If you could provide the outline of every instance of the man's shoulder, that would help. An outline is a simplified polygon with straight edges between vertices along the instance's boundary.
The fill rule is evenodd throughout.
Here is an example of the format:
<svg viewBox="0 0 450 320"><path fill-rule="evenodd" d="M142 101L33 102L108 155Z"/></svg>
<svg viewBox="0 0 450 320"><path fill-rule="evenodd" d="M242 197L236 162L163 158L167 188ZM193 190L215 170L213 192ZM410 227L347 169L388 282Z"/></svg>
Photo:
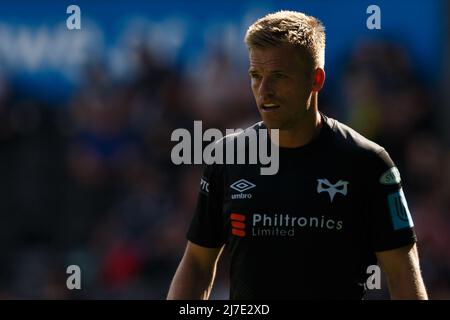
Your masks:
<svg viewBox="0 0 450 320"><path fill-rule="evenodd" d="M260 129L266 129L265 125L264 125L263 121L260 121L244 129L239 128L231 130L232 132L228 133L221 139L216 142L219 143L225 143L225 144L233 142L238 139L251 136L254 135L256 138Z"/></svg>
<svg viewBox="0 0 450 320"><path fill-rule="evenodd" d="M333 118L325 117L326 125L330 128L331 134L331 140L333 145L336 149L336 152L340 153L344 158L348 158L348 162L357 161L359 164L364 166L366 164L372 167L379 168L381 170L395 166L395 165L390 156L384 147L365 137L357 131Z"/></svg>
<svg viewBox="0 0 450 320"><path fill-rule="evenodd" d="M328 126L332 134L332 142L337 148L364 154L378 154L386 151L383 147L359 133L355 130L347 125L342 123L335 119L325 116L326 125Z"/></svg>

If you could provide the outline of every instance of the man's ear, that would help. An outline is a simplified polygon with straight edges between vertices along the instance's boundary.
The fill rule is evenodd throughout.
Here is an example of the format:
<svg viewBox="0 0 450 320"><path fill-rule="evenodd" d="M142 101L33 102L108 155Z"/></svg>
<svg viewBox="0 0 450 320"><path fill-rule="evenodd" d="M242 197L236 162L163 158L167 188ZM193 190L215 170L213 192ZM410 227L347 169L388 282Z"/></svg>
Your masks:
<svg viewBox="0 0 450 320"><path fill-rule="evenodd" d="M314 74L312 90L313 92L317 92L321 90L325 81L325 73L324 69L319 67L315 69Z"/></svg>

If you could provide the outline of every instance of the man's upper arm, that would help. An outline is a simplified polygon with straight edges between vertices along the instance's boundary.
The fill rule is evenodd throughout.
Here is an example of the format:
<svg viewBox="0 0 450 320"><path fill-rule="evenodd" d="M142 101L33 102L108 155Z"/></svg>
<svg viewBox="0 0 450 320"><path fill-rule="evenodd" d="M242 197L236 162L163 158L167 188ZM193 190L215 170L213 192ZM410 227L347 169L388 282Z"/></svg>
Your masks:
<svg viewBox="0 0 450 320"><path fill-rule="evenodd" d="M191 259L192 262L194 262L204 270L210 270L214 268L221 253L224 247L218 248L209 248L198 245L190 241L188 241L185 254L185 259Z"/></svg>
<svg viewBox="0 0 450 320"><path fill-rule="evenodd" d="M376 255L379 263L388 276L397 276L402 273L409 272L418 267L418 259L416 246L415 244L411 244L406 246L391 250L376 252Z"/></svg>
<svg viewBox="0 0 450 320"><path fill-rule="evenodd" d="M223 214L223 179L222 172L223 168L218 165L215 164L206 166L200 182L200 188L196 208L187 233L187 239L192 242L203 247L212 248L217 248L221 247L225 244L227 235L227 227L226 218Z"/></svg>
<svg viewBox="0 0 450 320"><path fill-rule="evenodd" d="M385 273L388 279L391 297L397 299L426 299L427 296L421 275L418 253L416 244L412 244L395 249L378 252L376 254L379 264Z"/></svg>
<svg viewBox="0 0 450 320"><path fill-rule="evenodd" d="M398 170L386 151L382 148L375 156L371 158L369 164L371 169L367 175L368 219L369 233L372 247L375 252L389 251L408 246L416 242L416 236L414 230L414 225L403 190L399 171Z"/></svg>

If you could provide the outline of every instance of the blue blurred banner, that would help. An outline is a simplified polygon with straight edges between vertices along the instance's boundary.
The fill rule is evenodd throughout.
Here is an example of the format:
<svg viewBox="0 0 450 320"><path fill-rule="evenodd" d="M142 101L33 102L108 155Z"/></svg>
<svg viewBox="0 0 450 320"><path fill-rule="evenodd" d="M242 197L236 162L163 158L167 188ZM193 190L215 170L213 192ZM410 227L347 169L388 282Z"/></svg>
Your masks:
<svg viewBox="0 0 450 320"><path fill-rule="evenodd" d="M28 94L49 98L62 99L77 86L87 65L100 63L109 70L115 80L126 79L133 71L134 63L133 50L138 46L143 46L152 50L160 64L175 64L186 72L195 70L203 56L212 50L222 50L239 64L245 65L246 53L243 38L247 27L254 19L269 12L284 9L299 10L318 17L323 21L327 29L327 43L326 66L332 76L339 66L341 57L347 53L352 44L359 40L386 38L396 41L410 49L413 58L422 70L427 70L428 75L440 70L443 16L442 9L443 4L441 0L417 1L392 1L380 0L375 3L381 8L381 30L370 30L366 29L367 8L372 2L355 0L345 1L231 1L220 2L172 0L168 1L79 1L73 2L47 1L18 1L2 2L0 13L0 73L6 73ZM81 8L81 30L68 30L66 26L67 7L73 3Z"/></svg>

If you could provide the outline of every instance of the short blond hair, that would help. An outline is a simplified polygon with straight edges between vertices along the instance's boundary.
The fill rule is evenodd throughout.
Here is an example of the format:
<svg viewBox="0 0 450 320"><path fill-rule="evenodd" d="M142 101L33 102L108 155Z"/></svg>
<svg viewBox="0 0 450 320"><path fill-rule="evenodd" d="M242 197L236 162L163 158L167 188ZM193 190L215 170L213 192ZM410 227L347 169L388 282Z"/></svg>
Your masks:
<svg viewBox="0 0 450 320"><path fill-rule="evenodd" d="M321 21L314 17L306 15L304 13L292 11L281 11L269 14L264 17L259 19L248 28L245 37L245 41L249 49L256 47L264 48L269 47L275 47L284 44L290 44L296 47L303 48L311 56L314 66L324 68L325 58L325 29Z"/></svg>

